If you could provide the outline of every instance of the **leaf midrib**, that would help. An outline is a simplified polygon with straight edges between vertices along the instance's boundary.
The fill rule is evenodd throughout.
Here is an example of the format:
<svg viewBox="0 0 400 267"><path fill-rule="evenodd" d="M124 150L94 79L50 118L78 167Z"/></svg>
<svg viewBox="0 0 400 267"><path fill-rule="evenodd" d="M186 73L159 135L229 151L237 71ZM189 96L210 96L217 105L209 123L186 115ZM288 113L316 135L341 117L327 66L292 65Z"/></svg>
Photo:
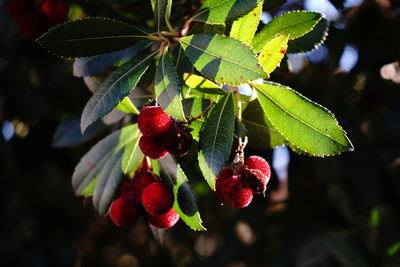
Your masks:
<svg viewBox="0 0 400 267"><path fill-rule="evenodd" d="M272 102L276 105L282 110L290 116L296 120L304 124L310 128L314 130L320 134L327 137L332 140L336 143L345 147L347 147L347 145L339 142L333 138L328 134L326 134L317 129L313 126L299 118L290 112L285 109L277 102L271 97L264 92L265 91L267 90L263 89L260 89L256 86L255 86L258 90L260 92L265 96ZM294 92L293 90L290 91ZM288 88L287 90L289 90ZM271 122L272 124L272 121Z"/></svg>
<svg viewBox="0 0 400 267"><path fill-rule="evenodd" d="M255 71L246 66L242 65L241 64L234 61L228 59L224 57L220 56L217 55L208 51L194 45L188 42L181 39L179 40L189 46L193 46L192 47L201 51L207 54L216 58L219 58L233 64L237 65L246 69L252 72L261 75L262 73L265 77L266 75L263 73L255 72ZM232 38L232 40L239 41L237 40L236 40ZM243 45L245 45L244 43Z"/></svg>

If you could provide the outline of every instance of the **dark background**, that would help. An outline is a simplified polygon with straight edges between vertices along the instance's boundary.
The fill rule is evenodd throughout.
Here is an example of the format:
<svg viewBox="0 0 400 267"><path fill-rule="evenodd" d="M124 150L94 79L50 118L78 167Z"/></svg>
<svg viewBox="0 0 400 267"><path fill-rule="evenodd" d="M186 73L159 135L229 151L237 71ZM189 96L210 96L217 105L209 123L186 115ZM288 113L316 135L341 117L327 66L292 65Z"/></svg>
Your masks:
<svg viewBox="0 0 400 267"><path fill-rule="evenodd" d="M397 1L381 0L365 0L358 6L344 9L342 1L332 1L342 15L332 26L325 45L329 57L315 63L309 62L297 73L291 73L285 63L270 79L290 86L333 112L353 143L356 150L331 158L313 158L292 153L289 168L289 199L275 204L268 196L279 186L274 173L266 198L257 196L249 208L239 210L220 205L200 181L192 181L207 232L193 232L182 221L168 231L152 231L143 220L129 228L120 230L110 222L109 218L96 215L90 201L74 196L70 182L74 167L82 156L101 136L82 145L70 148L52 148L52 140L57 126L67 116L80 113L91 95L82 80L72 76L72 61L63 60L48 54L32 41L21 38L18 26L8 18L6 1L0 1L1 12L0 21L0 123L2 130L0 137L0 200L1 206L0 229L0 266L229 266L234 267L259 266L400 266L400 85L381 77L381 67L399 60L400 38L400 8ZM341 55L346 44L351 44L358 49L358 63L348 72L339 69ZM113 9L97 2L75 1L86 8L88 14L100 15ZM149 13L149 3L138 1L135 8ZM9 139L4 133L11 122L15 134ZM302 7L302 1L290 1L286 8ZM270 160L271 153L261 155Z"/></svg>

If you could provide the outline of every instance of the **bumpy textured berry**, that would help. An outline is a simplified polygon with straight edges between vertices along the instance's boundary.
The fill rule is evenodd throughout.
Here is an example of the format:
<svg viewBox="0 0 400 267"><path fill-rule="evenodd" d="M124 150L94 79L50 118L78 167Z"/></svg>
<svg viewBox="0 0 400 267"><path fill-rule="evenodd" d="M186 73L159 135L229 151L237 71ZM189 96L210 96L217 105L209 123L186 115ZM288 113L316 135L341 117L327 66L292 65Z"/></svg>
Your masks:
<svg viewBox="0 0 400 267"><path fill-rule="evenodd" d="M256 169L262 172L263 174L269 178L271 174L270 167L268 163L264 158L257 156L254 155L249 157L244 160L244 167L250 169Z"/></svg>
<svg viewBox="0 0 400 267"><path fill-rule="evenodd" d="M157 181L161 179L152 173L147 171L137 171L135 174L134 178L132 180L132 184L131 182L132 188L131 193L134 200L138 202L141 202L141 198L142 192L146 187L152 183Z"/></svg>
<svg viewBox="0 0 400 267"><path fill-rule="evenodd" d="M190 150L191 145L193 139L191 134L190 133L188 128L179 123L173 123L169 130L167 132L165 136L165 146L169 153L173 154L176 156L181 157L186 155Z"/></svg>
<svg viewBox="0 0 400 267"><path fill-rule="evenodd" d="M153 159L159 159L165 156L168 152L165 147L164 144L164 140L161 138L145 136L142 136L139 141L139 146L144 155L145 155Z"/></svg>
<svg viewBox="0 0 400 267"><path fill-rule="evenodd" d="M172 187L168 184L161 182L153 182L145 188L142 192L141 198L143 206L148 213L153 216L155 215L159 215L167 213L173 206L174 198Z"/></svg>
<svg viewBox="0 0 400 267"><path fill-rule="evenodd" d="M266 191L268 180L269 182L269 177L263 174L260 170L254 169L250 169L244 168L242 171L242 175L250 185L252 189L254 194L262 194Z"/></svg>
<svg viewBox="0 0 400 267"><path fill-rule="evenodd" d="M29 13L33 12L35 8L35 0L11 0L8 7L9 11L9 14L12 20L16 22L16 23L20 23L24 16Z"/></svg>
<svg viewBox="0 0 400 267"><path fill-rule="evenodd" d="M240 176L232 176L224 181L222 187L222 191L223 197L225 202L231 206L237 208L243 208L247 206L251 203L253 197L253 193L252 189L249 184L244 181Z"/></svg>
<svg viewBox="0 0 400 267"><path fill-rule="evenodd" d="M139 211L137 206L132 200L120 197L120 198L115 199L112 203L110 209L110 217L112 221L116 226L121 227L125 227L135 223L139 216Z"/></svg>
<svg viewBox="0 0 400 267"><path fill-rule="evenodd" d="M171 125L172 121L171 117L163 111L160 107L156 106L147 106L142 109L138 117L138 126L140 130L144 136L149 136L154 137L163 135L167 132Z"/></svg>
<svg viewBox="0 0 400 267"><path fill-rule="evenodd" d="M167 213L159 215L151 216L153 215L148 215L147 218L149 223L158 228L169 228L175 225L179 219L179 215L178 214L175 210L171 208Z"/></svg>
<svg viewBox="0 0 400 267"><path fill-rule="evenodd" d="M44 0L41 7L41 10L43 14L50 22L55 23L59 23L65 20L67 16L69 11L67 6L64 1L54 0Z"/></svg>
<svg viewBox="0 0 400 267"><path fill-rule="evenodd" d="M226 179L227 179L233 176L233 172L231 169L224 167L218 175L216 179L215 187L216 191L216 196L220 202L225 202L222 191L222 186Z"/></svg>

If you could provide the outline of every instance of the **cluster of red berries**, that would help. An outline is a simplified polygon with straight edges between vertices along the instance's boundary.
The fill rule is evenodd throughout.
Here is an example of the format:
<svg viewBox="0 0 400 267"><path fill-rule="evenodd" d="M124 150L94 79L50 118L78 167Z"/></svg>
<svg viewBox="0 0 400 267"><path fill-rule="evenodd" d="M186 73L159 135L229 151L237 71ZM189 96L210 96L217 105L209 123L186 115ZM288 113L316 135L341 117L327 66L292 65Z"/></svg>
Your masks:
<svg viewBox="0 0 400 267"><path fill-rule="evenodd" d="M136 222L141 214L151 225L152 225L158 228L169 228L176 224L179 219L178 213L172 208L174 201L174 196L172 186L162 181L162 179L151 172L146 170L138 170L135 174L133 179L124 178L122 181L115 200L111 204L109 213L112 221L117 227L126 227Z"/></svg>
<svg viewBox="0 0 400 267"><path fill-rule="evenodd" d="M189 131L189 128L180 123L175 121L158 106L146 106L141 111L138 117L138 126L142 134L142 136L139 141L139 146L143 154L153 159L159 159L166 155L168 152L179 157L186 155L189 151L192 143L192 136Z"/></svg>
<svg viewBox="0 0 400 267"><path fill-rule="evenodd" d="M64 1L60 0L11 0L9 6L9 12L11 19L19 25L21 35L27 39L34 39L38 37L51 27L55 26L55 25L64 21L67 17L69 10L67 5Z"/></svg>
<svg viewBox="0 0 400 267"><path fill-rule="evenodd" d="M243 208L249 205L253 198L253 194L264 194L271 174L270 167L267 161L261 157L257 156L250 156L244 160L244 164L235 164L223 168L216 179L216 193L217 197L221 202L226 203L235 208Z"/></svg>

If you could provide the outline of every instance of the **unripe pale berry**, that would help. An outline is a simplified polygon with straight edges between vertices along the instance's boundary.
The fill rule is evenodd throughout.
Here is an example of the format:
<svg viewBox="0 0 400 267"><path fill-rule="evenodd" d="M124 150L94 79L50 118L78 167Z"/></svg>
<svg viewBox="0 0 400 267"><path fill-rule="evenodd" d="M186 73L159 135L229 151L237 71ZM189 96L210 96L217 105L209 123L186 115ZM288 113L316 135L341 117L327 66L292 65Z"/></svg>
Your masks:
<svg viewBox="0 0 400 267"><path fill-rule="evenodd" d="M254 155L249 157L244 160L244 167L250 169L256 169L262 172L263 174L269 178L271 175L270 167L268 163L264 158Z"/></svg>
<svg viewBox="0 0 400 267"><path fill-rule="evenodd" d="M154 182L143 189L142 193L141 198L143 206L147 212L151 215L159 215L167 213L171 209L173 205L174 200L174 196L171 185L161 182Z"/></svg>
<svg viewBox="0 0 400 267"><path fill-rule="evenodd" d="M125 227L135 223L139 216L139 211L137 205L130 199L120 197L120 198L115 199L112 203L110 207L110 217L112 221L116 226L121 227Z"/></svg>
<svg viewBox="0 0 400 267"><path fill-rule="evenodd" d="M138 117L138 126L140 130L144 136L149 136L154 137L163 135L167 132L171 125L172 121L171 117L163 111L160 107L156 106L147 106L142 109Z"/></svg>
<svg viewBox="0 0 400 267"><path fill-rule="evenodd" d="M249 184L244 181L241 176L233 176L228 178L223 182L222 187L222 191L223 197L225 202L231 206L237 208L243 208L247 206L251 203L253 197L253 193L252 189Z"/></svg>
<svg viewBox="0 0 400 267"><path fill-rule="evenodd" d="M168 152L165 147L164 144L163 139L161 138L146 136L142 136L139 141L139 146L144 155L145 155L153 159L159 159L165 156Z"/></svg>
<svg viewBox="0 0 400 267"><path fill-rule="evenodd" d="M159 215L148 215L147 218L149 223L158 228L169 228L175 225L179 219L179 216L177 212L172 208L167 212L167 213Z"/></svg>

